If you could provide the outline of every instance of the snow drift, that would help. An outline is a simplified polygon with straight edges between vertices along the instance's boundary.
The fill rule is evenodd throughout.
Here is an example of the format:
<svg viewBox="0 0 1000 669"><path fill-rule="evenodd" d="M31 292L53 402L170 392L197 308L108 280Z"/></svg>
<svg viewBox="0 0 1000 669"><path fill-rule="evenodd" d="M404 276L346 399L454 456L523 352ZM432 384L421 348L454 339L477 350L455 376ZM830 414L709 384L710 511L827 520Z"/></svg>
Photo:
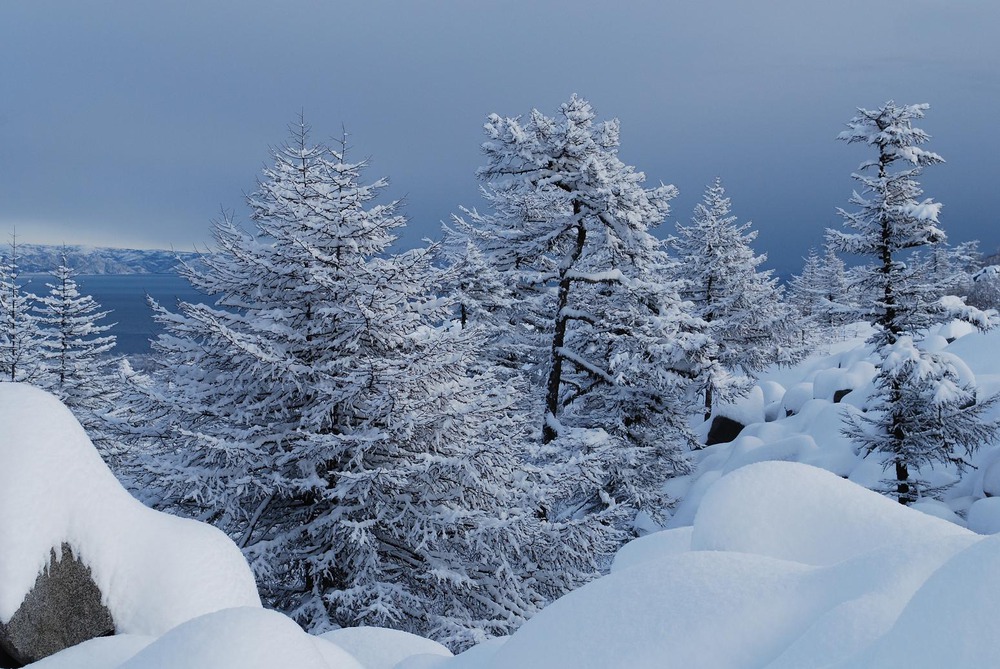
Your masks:
<svg viewBox="0 0 1000 669"><path fill-rule="evenodd" d="M346 651L327 641L307 634L294 622L283 614L258 608L234 608L205 615L178 626L122 664L119 669L246 669L287 667L291 669L364 669L360 663Z"/></svg>
<svg viewBox="0 0 1000 669"><path fill-rule="evenodd" d="M219 609L238 606L261 606L253 576L237 546L225 535L211 526L150 510L129 496L105 465L75 418L54 396L24 384L0 383L0 621L10 621L54 551L59 555L62 543L68 543L77 557L88 566L120 633L158 636L182 622Z"/></svg>
<svg viewBox="0 0 1000 669"><path fill-rule="evenodd" d="M671 481L671 494L684 499L667 529L636 540L619 551L612 573L554 602L509 638L490 641L452 658L435 644L382 629L339 630L316 640L299 633L279 614L244 609L208 614L158 638L125 636L89 642L49 658L44 666L142 669L153 666L264 666L255 661L287 646L287 657L302 657L303 666L361 666L373 669L655 668L755 669L972 668L1000 665L1000 645L992 624L1000 616L1000 539L970 532L1000 530L1000 448L986 447L973 458L978 468L959 478L943 502L925 501L908 508L862 487L884 476L880 460L860 454L840 432L843 416L864 408L872 374L861 335L857 340L836 344L831 355L814 357L793 368L772 370L744 409L758 417L735 441L699 450L694 474ZM940 348L962 357L985 395L1000 390L1000 367L993 361L1000 334L972 335L954 340L942 330ZM67 521L46 534L45 551L79 521ZM84 536L95 542L115 538L91 528ZM40 485L50 485L48 471L39 463ZM7 396L0 395L0 413L7 411ZM0 422L0 440L10 429ZM956 473L936 472L943 481ZM261 639L274 639L263 649Z"/></svg>
<svg viewBox="0 0 1000 669"><path fill-rule="evenodd" d="M1000 538L985 539L959 526L905 507L824 470L798 463L766 462L747 466L719 479L709 490L691 528L668 530L636 540L621 551L613 573L565 596L538 614L504 643L432 663L433 669L600 668L798 669L884 667L972 667L996 665L1000 649L989 627L1000 613Z"/></svg>

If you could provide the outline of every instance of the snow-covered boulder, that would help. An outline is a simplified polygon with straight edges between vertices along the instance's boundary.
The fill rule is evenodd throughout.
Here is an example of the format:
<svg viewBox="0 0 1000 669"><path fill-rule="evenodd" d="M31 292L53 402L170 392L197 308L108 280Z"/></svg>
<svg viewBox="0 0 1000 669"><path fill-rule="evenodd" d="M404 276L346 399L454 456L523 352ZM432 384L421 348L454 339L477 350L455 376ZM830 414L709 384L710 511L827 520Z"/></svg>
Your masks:
<svg viewBox="0 0 1000 669"><path fill-rule="evenodd" d="M724 404L716 408L714 415L708 426L708 431L703 442L708 446L733 441L745 426L751 423L765 420L765 407L766 399L764 391L760 386L754 386L746 396L735 399L731 404Z"/></svg>
<svg viewBox="0 0 1000 669"><path fill-rule="evenodd" d="M856 361L846 368L832 368L818 371L814 377L813 386L813 398L818 399L824 399L838 403L846 394L864 386L870 382L876 373L876 368L870 361Z"/></svg>
<svg viewBox="0 0 1000 669"><path fill-rule="evenodd" d="M730 442L737 438L740 433L744 428L745 424L723 415L718 415L713 417L704 443L708 446L717 444Z"/></svg>
<svg viewBox="0 0 1000 669"><path fill-rule="evenodd" d="M22 603L10 620L0 624L0 666L7 666L6 661L22 665L30 663L87 640L112 634L115 630L114 622L108 608L103 605L101 592L91 577L90 570L73 554L70 546L63 542L59 555L52 551L52 559L43 572L38 575L34 584Z"/></svg>
<svg viewBox="0 0 1000 669"><path fill-rule="evenodd" d="M884 546L898 545L910 541L972 534L967 530L942 519L915 512L879 494L852 484L825 470L795 463L772 461L749 465L724 476L707 491L695 516L691 544L693 550L720 550L745 552L814 565L832 564Z"/></svg>
<svg viewBox="0 0 1000 669"><path fill-rule="evenodd" d="M115 632L157 636L185 621L213 611L236 606L261 606L253 576L239 549L223 533L207 525L150 510L131 497L108 470L75 418L55 397L25 384L0 383L0 625L9 625L36 587L53 554L61 558L65 544L79 564L87 569L114 624Z"/></svg>
<svg viewBox="0 0 1000 669"><path fill-rule="evenodd" d="M411 669L605 669L609 667L676 669L802 669L888 667L972 669L1000 664L1000 648L989 628L1000 614L1000 539L984 538L955 525L905 507L828 472L799 463L769 462L748 465L717 480L705 495L692 527L668 530L636 540L621 550L611 574L572 592L548 606L505 641ZM938 642L945 650L912 651L905 646L917 635L923 648Z"/></svg>
<svg viewBox="0 0 1000 669"><path fill-rule="evenodd" d="M118 667L122 669L366 669L351 654L329 641L307 634L291 619L279 613L259 608L233 608L208 614L186 622L171 630Z"/></svg>
<svg viewBox="0 0 1000 669"><path fill-rule="evenodd" d="M805 403L813 399L814 389L812 382L800 382L788 389L783 397L782 404L782 408L787 416L797 414L805 404Z"/></svg>
<svg viewBox="0 0 1000 669"><path fill-rule="evenodd" d="M399 663L408 658L427 655L442 657L451 657L452 653L442 644L404 631L368 626L360 626L333 630L320 635L320 638L335 644L352 655L367 669L394 669Z"/></svg>

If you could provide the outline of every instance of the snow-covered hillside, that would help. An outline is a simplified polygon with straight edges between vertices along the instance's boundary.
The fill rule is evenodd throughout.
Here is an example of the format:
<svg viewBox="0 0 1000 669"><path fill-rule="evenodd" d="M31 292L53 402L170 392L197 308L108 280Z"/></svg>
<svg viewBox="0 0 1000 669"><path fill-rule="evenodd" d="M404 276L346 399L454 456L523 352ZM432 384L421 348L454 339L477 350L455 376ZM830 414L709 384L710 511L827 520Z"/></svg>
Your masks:
<svg viewBox="0 0 1000 669"><path fill-rule="evenodd" d="M611 573L557 601L508 638L487 642L455 657L410 635L382 630L356 631L340 647L336 634L309 638L279 613L235 608L194 619L155 639L123 636L94 640L36 663L40 669L186 667L212 669L271 667L401 669L581 669L638 668L763 669L992 667L1000 656L1000 639L992 629L1000 608L1000 537L983 537L951 523L905 507L828 472L799 463L767 462L748 466L722 477L705 497L692 526L652 534L624 547Z"/></svg>
<svg viewBox="0 0 1000 669"><path fill-rule="evenodd" d="M178 259L194 259L199 254L187 252L182 253L165 250L147 250L71 245L64 246L58 245L20 244L16 246L18 267L21 273L49 273L62 263L62 254L66 255L67 265L79 274L88 275L115 274L143 274L172 272L178 263ZM0 255L10 258L10 248L0 250Z"/></svg>
<svg viewBox="0 0 1000 669"><path fill-rule="evenodd" d="M146 669L150 667L262 668L275 666L358 669L566 669L650 668L749 669L976 668L1000 665L1000 639L993 628L1000 615L1000 536L988 536L1000 528L1000 447L985 447L971 458L976 467L963 473L944 466L920 472L920 477L938 485L952 483L939 501L925 500L909 508L868 489L886 476L877 455L864 456L841 432L844 416L865 409L874 371L864 329L858 327L796 367L769 370L746 400L722 412L748 425L736 440L698 450L693 474L670 482L670 493L681 498L667 529L634 540L619 551L611 573L555 601L509 637L486 642L452 658L444 647L408 634L375 628L342 630L316 637L305 634L282 614L254 608L235 608L198 615L184 608L186 597L154 597L144 600L160 620L177 620L177 625L89 641L38 662L41 669ZM0 384L0 446L13 440L49 443L68 441L82 449L82 432L53 399L22 385ZM983 398L1000 390L999 332L979 333L952 323L930 333L925 346L957 357L967 380L975 380ZM31 525L53 546L54 528L88 528L83 509L48 502L32 508ZM75 491L74 476L62 473L54 480L28 455L8 455L3 489L20 484L20 497L32 496L32 485L12 481L47 479ZM14 565L35 552L19 549L5 552L0 569L38 570L39 561ZM89 562L99 583L109 568L106 551ZM119 541L96 528L83 533L112 545ZM165 524L157 533L168 544L179 534ZM38 456L38 463L67 462L66 457ZM0 542L8 541L9 526L0 526ZM27 575L0 582L24 585ZM47 496L58 501L70 493L50 492ZM8 423L22 425L12 434Z"/></svg>
<svg viewBox="0 0 1000 669"><path fill-rule="evenodd" d="M720 477L750 463L767 460L787 460L817 466L871 489L884 489L893 472L884 471L884 456L878 453L867 455L843 433L846 418L867 411L875 372L871 347L864 342L870 331L861 324L845 329L845 339L831 344L794 367L769 369L745 399L716 411L747 426L734 441L706 447L695 453L696 468L692 474L669 482L673 496L682 500L667 527L690 526L701 504L701 497ZM916 476L932 487L944 488L936 494L940 501L927 497L912 506L980 532L1000 531L1000 506L993 497L1000 494L1000 443L992 443L969 456L972 466L960 471L955 467L936 465L918 470ZM1000 392L1000 365L995 354L1000 344L1000 331L978 332L968 324L957 321L933 328L921 345L928 350L949 356L966 382L975 383L980 401ZM1000 407L994 407L988 419L1000 420ZM701 426L702 435L708 434L708 422Z"/></svg>
<svg viewBox="0 0 1000 669"><path fill-rule="evenodd" d="M1000 609L1000 537L984 538L956 525L907 508L820 469L796 463L770 462L749 465L720 479L706 495L692 527L668 530L637 540L621 551L612 573L564 597L540 613L506 641L467 659L462 655L430 664L434 669L629 668L770 669L962 667L996 666L1000 643L992 628Z"/></svg>

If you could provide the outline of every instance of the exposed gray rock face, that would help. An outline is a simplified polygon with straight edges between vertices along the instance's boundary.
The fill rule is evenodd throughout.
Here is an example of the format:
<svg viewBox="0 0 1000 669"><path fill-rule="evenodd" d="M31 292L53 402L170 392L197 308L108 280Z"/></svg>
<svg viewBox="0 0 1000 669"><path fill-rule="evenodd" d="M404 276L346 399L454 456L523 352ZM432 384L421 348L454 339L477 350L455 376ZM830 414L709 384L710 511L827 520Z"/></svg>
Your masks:
<svg viewBox="0 0 1000 669"><path fill-rule="evenodd" d="M57 560L54 550L49 567L39 575L33 587L9 622L0 624L0 663L5 652L13 666L22 666L89 639L114 633L115 625L109 610L103 605L101 592L91 577L89 568L73 556L70 545L63 543L61 559Z"/></svg>

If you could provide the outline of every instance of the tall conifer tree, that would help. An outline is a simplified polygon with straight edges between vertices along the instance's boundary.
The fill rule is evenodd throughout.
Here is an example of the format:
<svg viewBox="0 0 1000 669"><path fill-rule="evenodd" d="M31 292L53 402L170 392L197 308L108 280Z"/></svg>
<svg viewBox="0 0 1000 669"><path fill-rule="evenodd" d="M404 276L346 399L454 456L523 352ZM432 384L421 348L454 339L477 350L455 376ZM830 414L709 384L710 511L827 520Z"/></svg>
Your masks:
<svg viewBox="0 0 1000 669"><path fill-rule="evenodd" d="M886 454L885 466L895 473L894 493L901 503L908 504L925 492L926 485L914 476L919 467L936 463L964 465L966 455L998 433L998 425L985 420L984 413L997 399L979 399L975 387L962 382L959 371L946 355L922 350L918 342L926 327L959 316L983 328L994 325L988 315L964 304L960 297L941 297L927 258L947 238L938 221L942 204L919 197L923 194L916 178L924 167L944 162L939 155L921 148L930 137L912 122L923 118L928 105L897 105L891 100L875 110L861 109L838 138L846 142L865 144L877 153L852 176L862 187L852 195L853 211L840 210L848 231L830 230L827 236L840 250L869 258L872 262L860 270L864 293L873 297L872 301L859 307L856 316L868 318L876 328L871 338L879 363L873 409L848 425L847 432L868 451ZM911 253L921 248L926 252L922 258Z"/></svg>
<svg viewBox="0 0 1000 669"><path fill-rule="evenodd" d="M64 253L60 266L53 271L53 282L46 284L49 292L38 299L34 309L44 338L40 347L40 363L43 367L37 379L38 384L57 395L74 413L87 430L95 444L102 449L108 446L103 415L115 408L120 392L117 370L118 360L110 355L116 344L115 336L107 333L114 326L102 322L111 312L102 309L92 296L80 293L73 270L69 267Z"/></svg>
<svg viewBox="0 0 1000 669"><path fill-rule="evenodd" d="M719 177L706 190L702 202L697 204L690 224L676 224L677 236L671 239L671 244L678 257L678 277L683 286L682 295L694 304L694 314L708 323L708 333L715 345L714 361L719 364L703 377L704 413L706 420L717 402L729 402L747 390L757 374L771 364L793 360L794 323L777 281L770 271L760 269L767 256L755 253L751 246L757 235L747 223L739 224L731 211L731 204Z"/></svg>
<svg viewBox="0 0 1000 669"><path fill-rule="evenodd" d="M388 250L405 221L393 203L375 204L387 181L363 182L362 163L347 162L343 148L311 143L305 123L294 125L291 141L273 152L274 161L248 199L257 235L249 236L227 219L216 225L217 252L187 266L183 274L215 304L181 303L175 313L157 305L155 315L167 330L153 344L163 366L151 379L136 375L135 431L160 446L148 465L166 491L166 503L221 525L246 550L267 600L314 629L365 624L398 627L462 647L489 636L508 634L536 610L595 571L588 556L577 557L578 569L552 557L567 554L561 539L580 549L571 532L550 533L519 499L528 494L518 469L524 422L514 405L514 390L482 368L475 332L447 321L453 303L432 291L440 282L426 249L391 255Z"/></svg>
<svg viewBox="0 0 1000 669"><path fill-rule="evenodd" d="M515 354L514 367L523 371L536 399L529 409L536 415L539 434L537 461L554 472L550 480L558 483L538 505L546 518L583 518L593 514L609 516L605 526L629 528L637 510L659 517L666 503L660 491L664 480L686 468L684 452L692 438L684 420L694 398L694 385L704 369L709 341L703 332L704 324L688 312L672 276L673 264L650 230L661 223L677 190L671 186L643 187L645 176L618 159L619 121L599 123L588 101L574 96L551 118L535 110L525 119L490 115L485 126L487 164L479 170L489 211L467 210L455 223L467 227L487 262L512 285L517 305L504 318L507 349Z"/></svg>
<svg viewBox="0 0 1000 669"><path fill-rule="evenodd" d="M0 379L5 381L26 382L35 382L42 372L41 355L41 345L44 336L40 329L38 319L31 308L36 297L25 289L18 267L17 243L16 237L11 241L9 258L0 257Z"/></svg>

